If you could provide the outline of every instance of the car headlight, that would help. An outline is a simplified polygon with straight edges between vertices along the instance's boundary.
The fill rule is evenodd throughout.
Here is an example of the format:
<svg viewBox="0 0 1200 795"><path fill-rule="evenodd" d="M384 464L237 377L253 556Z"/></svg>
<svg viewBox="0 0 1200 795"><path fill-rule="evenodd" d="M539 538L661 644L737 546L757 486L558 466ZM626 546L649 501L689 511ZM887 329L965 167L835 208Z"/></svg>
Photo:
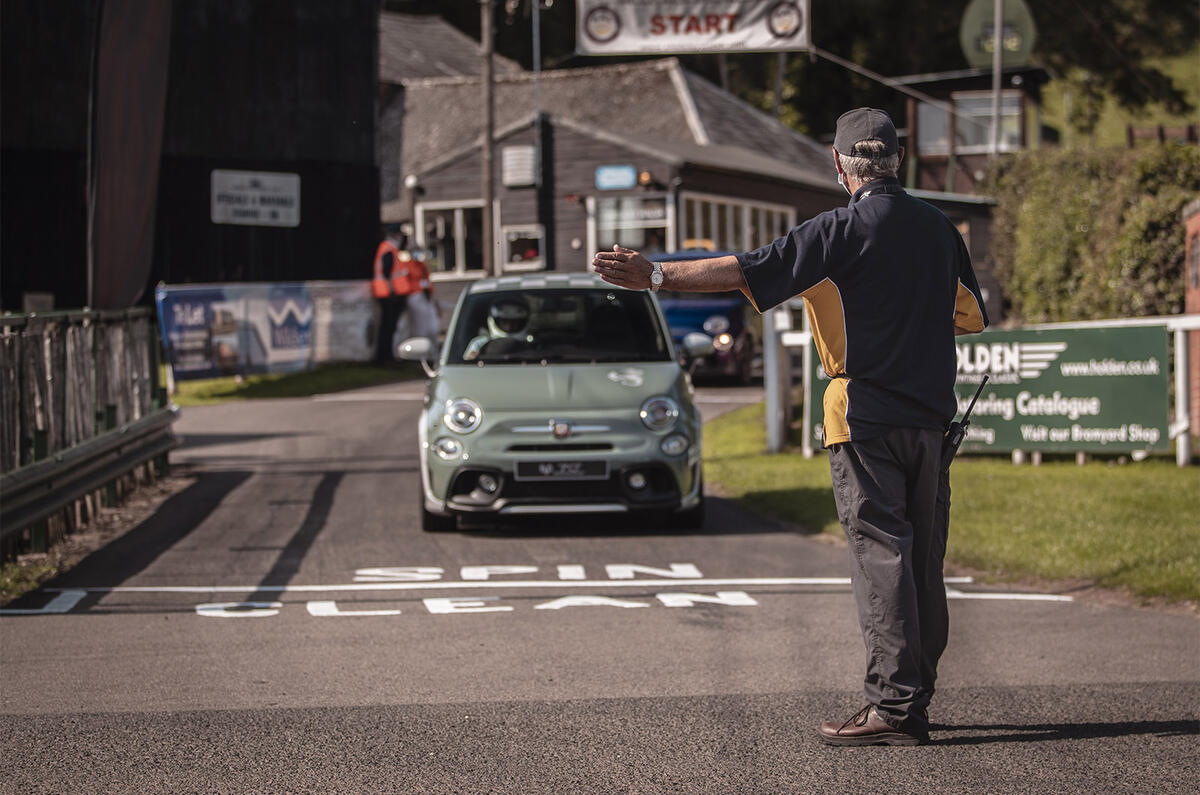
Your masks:
<svg viewBox="0 0 1200 795"><path fill-rule="evenodd" d="M648 399L641 405L640 416L647 428L656 431L666 430L673 426L679 415L679 406L672 398L661 396Z"/></svg>
<svg viewBox="0 0 1200 795"><path fill-rule="evenodd" d="M730 333L725 332L717 335L713 340L713 345L716 350L721 351L727 350L733 346L733 338Z"/></svg>
<svg viewBox="0 0 1200 795"><path fill-rule="evenodd" d="M476 402L467 398L457 398L446 401L443 421L448 428L460 434L470 433L480 426L482 418L482 410Z"/></svg>
<svg viewBox="0 0 1200 795"><path fill-rule="evenodd" d="M444 460L452 460L457 458L462 455L463 449L462 443L456 439L448 437L440 437L434 442L433 447L437 455Z"/></svg>
<svg viewBox="0 0 1200 795"><path fill-rule="evenodd" d="M729 331L730 327L729 319L723 315L712 315L706 319L702 325L703 331L710 336L715 337Z"/></svg>
<svg viewBox="0 0 1200 795"><path fill-rule="evenodd" d="M688 439L683 434L673 433L662 439L660 443L660 448L664 454L671 456L677 456L682 454L688 450L690 443Z"/></svg>

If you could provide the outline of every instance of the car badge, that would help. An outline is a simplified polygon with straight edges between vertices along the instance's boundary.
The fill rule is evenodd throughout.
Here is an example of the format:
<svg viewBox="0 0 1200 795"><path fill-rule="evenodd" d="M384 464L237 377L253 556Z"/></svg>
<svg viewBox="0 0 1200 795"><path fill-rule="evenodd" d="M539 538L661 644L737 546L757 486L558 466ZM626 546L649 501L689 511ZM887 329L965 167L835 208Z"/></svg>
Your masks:
<svg viewBox="0 0 1200 795"><path fill-rule="evenodd" d="M623 369L609 371L607 375L608 380L629 387L639 387L643 385L644 381L644 373L642 369L638 368L625 368Z"/></svg>
<svg viewBox="0 0 1200 795"><path fill-rule="evenodd" d="M561 439L565 439L569 437L571 432L571 425L569 421L565 421L551 420L550 423L555 438Z"/></svg>

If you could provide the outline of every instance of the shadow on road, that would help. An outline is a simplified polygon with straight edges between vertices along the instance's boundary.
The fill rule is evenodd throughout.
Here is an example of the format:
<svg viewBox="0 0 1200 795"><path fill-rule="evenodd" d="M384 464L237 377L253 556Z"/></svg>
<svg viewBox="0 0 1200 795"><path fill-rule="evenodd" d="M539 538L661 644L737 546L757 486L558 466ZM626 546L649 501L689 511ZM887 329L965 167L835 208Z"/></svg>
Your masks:
<svg viewBox="0 0 1200 795"><path fill-rule="evenodd" d="M678 536L707 536L752 534L805 533L804 529L786 525L753 514L734 501L709 495L706 498L706 518L700 529L680 529L670 527L667 517L661 515L641 517L625 515L572 515L523 518L519 521L507 519L503 522L482 522L478 525L464 524L459 532L482 537L511 538L634 537L652 534L668 534Z"/></svg>
<svg viewBox="0 0 1200 795"><path fill-rule="evenodd" d="M259 583L259 590L244 600L251 603L271 600L279 595L278 586L287 586L299 570L313 543L326 524L339 485L344 475L343 470L326 473L318 483L311 498L308 511L297 530L282 550L269 571Z"/></svg>
<svg viewBox="0 0 1200 795"><path fill-rule="evenodd" d="M204 522L225 497L241 485L252 474L245 470L198 474L193 484L164 501L151 515L135 527L90 554L69 570L42 584L41 588L23 596L6 607L14 609L27 609L44 600L44 589L82 588L126 582L147 568L161 555L183 540Z"/></svg>
<svg viewBox="0 0 1200 795"><path fill-rule="evenodd" d="M186 450L199 447L234 444L249 442L254 442L277 438L306 436L310 434L289 432L253 433L189 433L179 433L179 450Z"/></svg>
<svg viewBox="0 0 1200 795"><path fill-rule="evenodd" d="M1152 735L1160 737L1174 737L1190 735L1200 735L1200 723L1195 720L1180 720L1176 721L1151 721L1033 724L1021 724L935 725L930 728L935 731L959 733L968 732L973 734L932 740L931 745L953 746L958 745L980 745L992 743L1036 742L1126 737L1142 735Z"/></svg>

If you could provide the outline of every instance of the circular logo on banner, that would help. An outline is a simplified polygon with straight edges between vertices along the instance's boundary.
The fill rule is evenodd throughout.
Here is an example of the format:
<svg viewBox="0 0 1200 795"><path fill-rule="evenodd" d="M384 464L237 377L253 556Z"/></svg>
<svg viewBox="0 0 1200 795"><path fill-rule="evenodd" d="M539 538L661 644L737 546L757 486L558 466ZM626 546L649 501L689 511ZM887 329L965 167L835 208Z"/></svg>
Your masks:
<svg viewBox="0 0 1200 795"><path fill-rule="evenodd" d="M601 6L590 11L585 18L584 25L584 32L589 38L598 43L606 43L614 39L620 31L620 17L616 12L606 7Z"/></svg>
<svg viewBox="0 0 1200 795"><path fill-rule="evenodd" d="M767 24L770 31L776 38L791 38L798 34L803 26L803 13L796 3L785 0L774 5L767 14Z"/></svg>

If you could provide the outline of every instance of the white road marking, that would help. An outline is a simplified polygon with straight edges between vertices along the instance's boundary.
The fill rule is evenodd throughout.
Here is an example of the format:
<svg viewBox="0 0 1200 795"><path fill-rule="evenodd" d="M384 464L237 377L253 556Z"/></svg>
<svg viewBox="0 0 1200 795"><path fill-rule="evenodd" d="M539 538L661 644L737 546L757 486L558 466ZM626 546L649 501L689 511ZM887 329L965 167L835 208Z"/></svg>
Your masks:
<svg viewBox="0 0 1200 795"><path fill-rule="evenodd" d="M816 586L849 588L849 577L684 578L666 577L653 579L561 580L489 580L376 582L326 585L152 586L125 586L43 589L57 595L41 609L0 609L0 615L42 615L68 613L89 593L194 594L232 594L271 593L278 598L291 594L353 592L478 590L483 589L590 589L598 591L622 588L649 588L654 589L705 586L734 586L766 588L780 586ZM945 577L947 599L1033 601L1067 603L1075 601L1072 596L1040 593L963 591L950 586L974 583L971 576ZM222 602L194 606L198 615L223 618L264 617L276 615L284 605L278 601L258 602ZM487 604L500 598L493 596L456 596L422 599L429 613L506 612L512 610L509 606ZM667 607L692 606L698 602L732 605L758 605L750 595L737 591L718 591L715 596L687 593L657 593L655 597ZM341 610L334 601L308 601L307 610L314 617L386 616L401 615L400 609L368 610ZM537 608L544 609L586 605L634 607L645 605L594 594L576 596L562 596ZM499 567L478 567L491 569L487 574L496 574ZM573 575L578 573L572 566L564 574ZM621 571L626 577L633 572ZM519 570L528 567L510 567Z"/></svg>
<svg viewBox="0 0 1200 795"><path fill-rule="evenodd" d="M284 605L280 602L232 602L204 604L195 606L195 611L198 615L208 617L227 618L270 617L278 614Z"/></svg>
<svg viewBox="0 0 1200 795"><path fill-rule="evenodd" d="M63 614L68 612L86 596L87 591L78 589L45 589L51 591L60 591L57 596L40 609L0 609L0 615L26 615Z"/></svg>
<svg viewBox="0 0 1200 795"><path fill-rule="evenodd" d="M273 593L284 594L432 590L531 589L587 588L591 589L702 586L836 586L849 587L849 577L775 577L771 578L731 578L608 580L507 580L360 583L325 585L249 585L207 586L119 586L70 589L82 593L157 593L168 594ZM949 584L968 584L974 582L972 577L946 577L945 582ZM51 592L69 589L47 588Z"/></svg>
<svg viewBox="0 0 1200 795"><path fill-rule="evenodd" d="M315 617L371 616L372 617L401 615L402 611L398 609L366 610L340 610L335 601L308 601L307 606L308 613Z"/></svg>
<svg viewBox="0 0 1200 795"><path fill-rule="evenodd" d="M849 577L776 577L772 578L724 578L588 580L492 580L360 583L327 585L260 585L202 586L132 586L90 587L82 590L103 593L197 593L202 594L267 592L286 594L297 594L317 592L349 592L436 590L448 590L568 588L588 588L593 589L698 586L850 586ZM970 583L972 578L958 578L957 583Z"/></svg>
<svg viewBox="0 0 1200 795"><path fill-rule="evenodd" d="M948 599L1003 600L1034 601L1048 601L1069 602L1073 601L1073 597L1065 595L1030 593L1006 593L984 592L965 592L947 587L947 595Z"/></svg>

